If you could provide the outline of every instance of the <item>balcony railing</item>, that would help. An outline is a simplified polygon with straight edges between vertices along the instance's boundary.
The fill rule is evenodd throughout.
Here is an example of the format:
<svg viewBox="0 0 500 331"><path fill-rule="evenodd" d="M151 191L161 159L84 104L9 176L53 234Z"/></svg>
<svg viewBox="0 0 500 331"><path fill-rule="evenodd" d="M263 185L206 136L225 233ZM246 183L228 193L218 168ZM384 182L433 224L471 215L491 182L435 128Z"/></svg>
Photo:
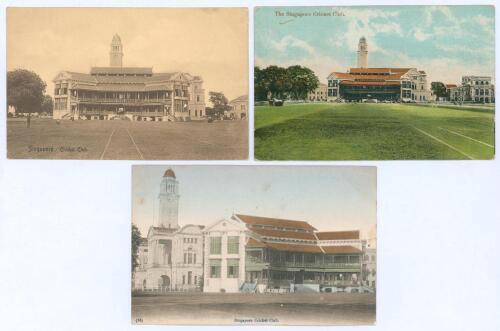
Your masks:
<svg viewBox="0 0 500 331"><path fill-rule="evenodd" d="M310 262L294 261L288 262L284 261L266 262L260 259L251 257L246 257L246 264L251 265L256 265L269 264L270 266L281 267L304 268L310 268L333 269L360 269L362 264L358 263L332 263Z"/></svg>
<svg viewBox="0 0 500 331"><path fill-rule="evenodd" d="M131 99L125 98L121 99L117 98L90 98L76 97L72 97L76 100L82 102L97 103L120 104L137 104L160 103L167 103L171 101L171 99L169 98L145 99Z"/></svg>
<svg viewBox="0 0 500 331"><path fill-rule="evenodd" d="M272 266L293 267L321 268L322 269L360 269L362 264L358 263L330 263L302 262L298 261L294 262L286 262L282 261L280 262L272 262L271 264Z"/></svg>

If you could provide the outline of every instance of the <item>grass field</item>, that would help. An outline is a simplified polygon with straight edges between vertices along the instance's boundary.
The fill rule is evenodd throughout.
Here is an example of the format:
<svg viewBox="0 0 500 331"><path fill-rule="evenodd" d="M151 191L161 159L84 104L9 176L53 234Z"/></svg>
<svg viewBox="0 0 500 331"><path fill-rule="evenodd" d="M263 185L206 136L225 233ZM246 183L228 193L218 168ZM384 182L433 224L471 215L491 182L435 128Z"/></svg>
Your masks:
<svg viewBox="0 0 500 331"><path fill-rule="evenodd" d="M7 124L7 158L32 159L75 159L176 160L211 160L248 159L248 121L228 121L208 123L195 121L191 122L136 122L120 120L108 121L61 121L59 125L54 119L32 119L31 128L26 128L26 119L8 119Z"/></svg>
<svg viewBox="0 0 500 331"><path fill-rule="evenodd" d="M458 107L432 107L398 104L373 104L303 104L278 107L263 106L255 108L255 158L261 160L414 160L489 159L494 158L494 108Z"/></svg>
<svg viewBox="0 0 500 331"><path fill-rule="evenodd" d="M375 294L361 293L304 293L270 294L214 293L173 292L173 293L161 296L148 296L132 297L132 323L137 324L233 324L240 325L361 325L375 324L376 302Z"/></svg>

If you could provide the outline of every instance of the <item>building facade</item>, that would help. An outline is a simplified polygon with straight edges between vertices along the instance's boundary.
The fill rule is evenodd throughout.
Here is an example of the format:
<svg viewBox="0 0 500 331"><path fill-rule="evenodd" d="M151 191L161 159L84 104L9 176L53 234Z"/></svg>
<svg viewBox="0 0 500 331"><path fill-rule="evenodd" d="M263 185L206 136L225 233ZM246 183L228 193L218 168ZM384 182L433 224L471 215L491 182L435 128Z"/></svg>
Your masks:
<svg viewBox="0 0 500 331"><path fill-rule="evenodd" d="M491 83L492 80L490 76L463 76L462 79L462 84L459 86L455 86L450 88L450 101L454 102L465 103L495 103L495 95L494 84Z"/></svg>
<svg viewBox="0 0 500 331"><path fill-rule="evenodd" d="M377 272L376 263L376 248L372 248L368 245L363 248L362 271L362 284L371 288L376 289L376 270Z"/></svg>
<svg viewBox="0 0 500 331"><path fill-rule="evenodd" d="M307 98L308 101L313 102L326 102L327 100L327 84L321 83L320 83L318 87L314 90L308 93Z"/></svg>
<svg viewBox="0 0 500 331"><path fill-rule="evenodd" d="M154 73L151 67L123 67L123 46L119 35L114 35L110 46L109 61L109 67L92 67L89 74L67 71L62 71L53 79L55 86L53 119L95 119L108 120L120 118L141 121L172 121L197 120L205 118L205 96L202 77L180 72L162 73Z"/></svg>
<svg viewBox="0 0 500 331"><path fill-rule="evenodd" d="M418 103L431 101L431 93L425 71L419 70L415 68L374 68L368 67L368 47L364 36L359 40L358 51L358 68L352 68L347 72L332 72L327 78L328 82L327 91L327 99L329 102L340 101L353 101L357 102L361 101L370 100L400 102L413 102Z"/></svg>
<svg viewBox="0 0 500 331"><path fill-rule="evenodd" d="M262 292L268 290L301 291L312 291L317 292L322 288L329 288L361 285L363 244L358 231L319 232L307 222L242 215L233 215L232 217L218 221L203 230L205 243L204 258L205 263L204 274L204 292Z"/></svg>
<svg viewBox="0 0 500 331"><path fill-rule="evenodd" d="M191 291L196 290L201 290L203 279L203 236L202 232L203 226L189 224L181 227L178 225L179 184L173 171L168 169L161 180L159 194L159 210L157 222L150 227L146 238L142 239L138 252L138 260L139 264L133 275L133 288L137 290Z"/></svg>
<svg viewBox="0 0 500 331"><path fill-rule="evenodd" d="M227 104L232 108L229 112L229 114L230 118L235 119L239 119L243 120L248 118L248 95L244 95L232 100Z"/></svg>

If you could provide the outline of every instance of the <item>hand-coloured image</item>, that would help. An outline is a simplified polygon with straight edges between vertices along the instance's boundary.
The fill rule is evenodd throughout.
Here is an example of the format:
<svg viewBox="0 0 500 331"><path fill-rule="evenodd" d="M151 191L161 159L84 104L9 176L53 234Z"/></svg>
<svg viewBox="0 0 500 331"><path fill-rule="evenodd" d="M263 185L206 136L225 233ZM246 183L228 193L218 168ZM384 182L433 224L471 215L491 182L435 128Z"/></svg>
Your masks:
<svg viewBox="0 0 500 331"><path fill-rule="evenodd" d="M248 159L248 10L244 8L48 8L7 8L7 158L38 159L199 159Z"/></svg>
<svg viewBox="0 0 500 331"><path fill-rule="evenodd" d="M371 6L367 7L260 7L255 9L255 67L254 71L255 111L255 158L262 160L399 160L494 159L495 67L495 22L493 6Z"/></svg>
<svg viewBox="0 0 500 331"><path fill-rule="evenodd" d="M361 325L374 324L376 315L376 167L173 166L134 166L132 172L132 324L221 324L244 325Z"/></svg>

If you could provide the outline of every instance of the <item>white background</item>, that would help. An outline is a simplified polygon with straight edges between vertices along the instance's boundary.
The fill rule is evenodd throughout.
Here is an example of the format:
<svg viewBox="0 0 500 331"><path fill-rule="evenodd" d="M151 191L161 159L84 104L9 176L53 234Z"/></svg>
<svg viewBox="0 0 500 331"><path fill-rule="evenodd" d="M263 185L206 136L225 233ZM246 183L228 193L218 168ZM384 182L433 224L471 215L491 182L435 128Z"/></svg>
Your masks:
<svg viewBox="0 0 500 331"><path fill-rule="evenodd" d="M131 164L253 164L253 161L235 162L54 161L6 160L5 139L5 110L2 106L0 120L0 330L121 330L144 328L151 330L164 330L166 326L131 326L130 321L130 200ZM499 252L500 222L500 164L498 158L492 161L308 162L315 165L376 165L378 169L378 264L377 325L373 327L355 327L359 330L499 330L500 282ZM356 1L177 1L142 1L88 1L44 1L47 6L249 6L250 30L250 95L252 95L253 41L253 5L350 5L371 3ZM1 52L0 100L5 107L5 52ZM5 8L1 9L0 49L5 49ZM38 6L36 1L8 1L4 6ZM413 4L407 0L377 2L377 4ZM441 1L441 4L480 3L479 1ZM304 164L300 162L259 162L259 164ZM200 327L173 327L168 329L196 330ZM251 133L253 129L253 116L250 117ZM254 139L250 133L251 151ZM431 0L417 3L432 4ZM214 326L209 328L217 330L222 327Z"/></svg>

